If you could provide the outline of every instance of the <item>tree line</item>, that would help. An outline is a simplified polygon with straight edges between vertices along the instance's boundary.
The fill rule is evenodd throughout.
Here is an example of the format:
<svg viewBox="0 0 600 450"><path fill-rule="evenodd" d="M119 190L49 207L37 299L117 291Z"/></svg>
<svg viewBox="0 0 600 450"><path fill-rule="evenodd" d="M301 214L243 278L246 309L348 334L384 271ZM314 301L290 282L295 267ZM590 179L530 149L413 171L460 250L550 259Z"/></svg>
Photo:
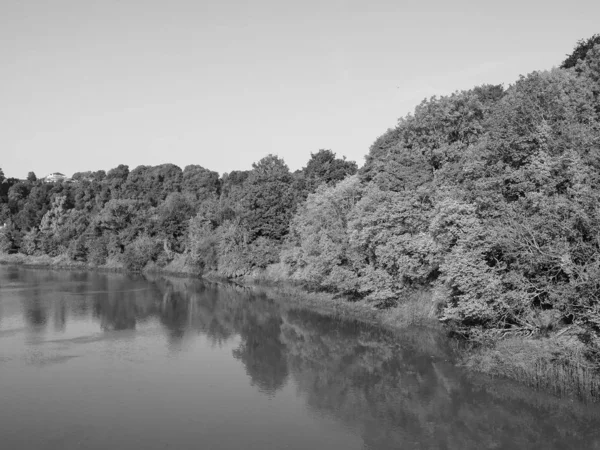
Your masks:
<svg viewBox="0 0 600 450"><path fill-rule="evenodd" d="M123 164L109 171L76 173L70 183L44 183L31 174L26 181L6 180L0 171L0 222L8 224L0 231L0 251L39 255L61 256L99 266L119 264L129 270L141 270L149 265L171 268L181 265L233 278L267 270L314 288L339 293L351 299L365 299L382 308L400 303L409 290L431 288L440 319L470 337L509 331L540 334L572 323L580 327L592 353L600 350L600 34L579 42L558 68L530 73L509 86L484 85L445 96L426 99L374 142L360 171L355 163L338 157L330 150L319 150L300 171L291 172L283 160L271 154L252 165L252 170L219 174L194 164L181 169L173 164L129 168Z"/></svg>

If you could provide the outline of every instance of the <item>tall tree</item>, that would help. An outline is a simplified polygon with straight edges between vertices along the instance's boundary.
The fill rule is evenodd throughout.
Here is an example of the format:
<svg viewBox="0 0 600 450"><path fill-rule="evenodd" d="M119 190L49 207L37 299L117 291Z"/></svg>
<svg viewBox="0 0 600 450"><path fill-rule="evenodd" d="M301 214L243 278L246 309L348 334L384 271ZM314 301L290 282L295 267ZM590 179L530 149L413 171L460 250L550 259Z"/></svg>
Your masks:
<svg viewBox="0 0 600 450"><path fill-rule="evenodd" d="M357 164L353 161L348 161L344 158L336 158L336 154L330 150L321 149L316 153L311 153L311 157L307 164L302 171L310 192L314 192L321 183L332 184L342 180L348 176L356 173L357 169Z"/></svg>
<svg viewBox="0 0 600 450"><path fill-rule="evenodd" d="M253 169L244 185L244 190L242 199L243 219L252 239L262 236L271 239L279 240L287 234L288 225L295 207L292 185L293 179L288 167L282 159L273 155L269 155L253 165Z"/></svg>
<svg viewBox="0 0 600 450"><path fill-rule="evenodd" d="M218 173L204 168L198 165L188 165L183 169L182 183L181 188L183 192L187 192L193 195L196 200L203 201L215 195L218 195L220 186L219 177Z"/></svg>

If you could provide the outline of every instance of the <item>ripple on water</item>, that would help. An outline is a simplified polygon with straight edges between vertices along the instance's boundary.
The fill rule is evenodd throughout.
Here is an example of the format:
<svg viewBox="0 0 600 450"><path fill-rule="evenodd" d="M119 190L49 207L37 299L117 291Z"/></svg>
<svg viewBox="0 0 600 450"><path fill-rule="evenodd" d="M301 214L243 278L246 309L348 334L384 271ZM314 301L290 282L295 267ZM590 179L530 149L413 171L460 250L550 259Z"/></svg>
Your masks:
<svg viewBox="0 0 600 450"><path fill-rule="evenodd" d="M83 355L47 355L35 354L30 356L27 360L28 364L38 366L44 366L64 363L69 361L75 358L81 357Z"/></svg>

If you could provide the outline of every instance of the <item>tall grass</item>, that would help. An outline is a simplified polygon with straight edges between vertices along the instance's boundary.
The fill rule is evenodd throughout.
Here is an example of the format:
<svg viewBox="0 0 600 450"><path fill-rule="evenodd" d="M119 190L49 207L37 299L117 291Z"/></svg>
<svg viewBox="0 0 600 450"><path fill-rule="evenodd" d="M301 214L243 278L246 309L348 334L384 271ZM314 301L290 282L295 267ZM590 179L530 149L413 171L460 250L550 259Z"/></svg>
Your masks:
<svg viewBox="0 0 600 450"><path fill-rule="evenodd" d="M600 402L600 371L584 357L583 344L574 337L558 338L544 338L536 339L516 337L499 341L493 346L481 348L468 353L465 359L466 366L477 371L490 375L512 379L534 388L554 393L559 396L568 396L575 397L588 402Z"/></svg>
<svg viewBox="0 0 600 450"><path fill-rule="evenodd" d="M399 300L397 305L386 311L384 318L384 323L397 326L422 325L429 325L437 322L436 314L437 312L437 305L433 300L431 292L426 290L418 290L407 294L405 298Z"/></svg>

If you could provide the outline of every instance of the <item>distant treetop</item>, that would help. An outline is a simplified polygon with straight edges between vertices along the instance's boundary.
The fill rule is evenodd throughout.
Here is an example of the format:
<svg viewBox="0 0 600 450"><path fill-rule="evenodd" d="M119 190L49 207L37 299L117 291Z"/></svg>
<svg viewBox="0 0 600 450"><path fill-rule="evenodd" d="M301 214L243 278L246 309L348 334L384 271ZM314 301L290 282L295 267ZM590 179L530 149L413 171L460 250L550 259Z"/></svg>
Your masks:
<svg viewBox="0 0 600 450"><path fill-rule="evenodd" d="M584 39L579 40L576 45L573 51L563 62L559 68L567 69L575 66L579 60L584 60L589 50L595 46L596 44L600 44L600 34L596 34L586 40Z"/></svg>

